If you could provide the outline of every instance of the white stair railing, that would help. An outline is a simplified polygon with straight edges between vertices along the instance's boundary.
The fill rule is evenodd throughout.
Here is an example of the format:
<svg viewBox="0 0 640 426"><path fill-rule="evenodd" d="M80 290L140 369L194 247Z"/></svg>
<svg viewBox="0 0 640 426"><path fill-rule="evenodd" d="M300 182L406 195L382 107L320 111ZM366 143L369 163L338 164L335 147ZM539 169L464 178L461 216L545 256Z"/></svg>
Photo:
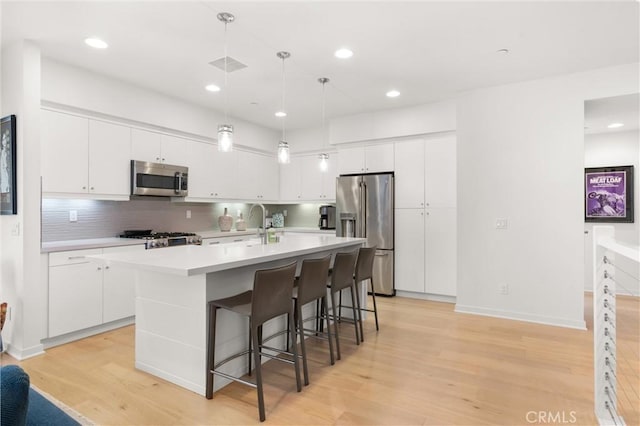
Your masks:
<svg viewBox="0 0 640 426"><path fill-rule="evenodd" d="M640 417L640 388L638 346L638 312L631 312L631 323L619 317L617 307L619 297L638 298L640 262L640 247L616 241L614 228L610 226L593 226L593 292L594 356L594 409L600 425L625 425L625 419L635 425ZM623 329L628 337L631 331L630 339L625 339L625 346L617 339ZM635 298L630 303L635 304Z"/></svg>

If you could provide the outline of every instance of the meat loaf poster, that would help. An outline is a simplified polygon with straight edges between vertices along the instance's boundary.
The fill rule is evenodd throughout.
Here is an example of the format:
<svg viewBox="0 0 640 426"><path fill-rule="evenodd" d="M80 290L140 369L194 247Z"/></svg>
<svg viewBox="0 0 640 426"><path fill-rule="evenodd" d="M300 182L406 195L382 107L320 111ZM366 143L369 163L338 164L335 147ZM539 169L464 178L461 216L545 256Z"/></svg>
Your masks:
<svg viewBox="0 0 640 426"><path fill-rule="evenodd" d="M585 169L585 222L634 222L633 177L633 166L621 166L619 167L609 167L589 168Z"/></svg>

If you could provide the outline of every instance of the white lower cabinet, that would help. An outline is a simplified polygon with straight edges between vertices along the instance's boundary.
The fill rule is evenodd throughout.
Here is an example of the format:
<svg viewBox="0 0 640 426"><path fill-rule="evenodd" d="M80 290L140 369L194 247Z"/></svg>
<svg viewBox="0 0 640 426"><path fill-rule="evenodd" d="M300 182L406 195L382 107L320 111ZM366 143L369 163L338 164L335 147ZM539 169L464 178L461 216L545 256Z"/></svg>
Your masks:
<svg viewBox="0 0 640 426"><path fill-rule="evenodd" d="M85 256L101 254L103 249L86 250L52 253L49 257L49 325L48 336L52 337L102 324L102 263L88 258Z"/></svg>
<svg viewBox="0 0 640 426"><path fill-rule="evenodd" d="M89 258L89 256L119 251L145 250L143 245L58 252L49 254L49 306L48 337L54 337L92 327L134 315L135 277L133 271L125 267L108 265L99 260Z"/></svg>
<svg viewBox="0 0 640 426"><path fill-rule="evenodd" d="M419 209L395 209L395 282L396 290L440 296L456 296L457 274L456 267L456 241L457 237L456 228L456 208L437 208Z"/></svg>
<svg viewBox="0 0 640 426"><path fill-rule="evenodd" d="M425 256L425 230L424 209L395 209L395 285L397 290L425 293L425 270L424 266Z"/></svg>
<svg viewBox="0 0 640 426"><path fill-rule="evenodd" d="M105 265L103 269L103 322L105 323L133 316L135 315L135 270L124 266ZM103 254L131 251L143 251L146 249L141 245L131 246L103 248Z"/></svg>
<svg viewBox="0 0 640 426"><path fill-rule="evenodd" d="M426 293L448 296L457 296L457 263L456 259L457 253L456 208L432 208L425 211L425 285Z"/></svg>

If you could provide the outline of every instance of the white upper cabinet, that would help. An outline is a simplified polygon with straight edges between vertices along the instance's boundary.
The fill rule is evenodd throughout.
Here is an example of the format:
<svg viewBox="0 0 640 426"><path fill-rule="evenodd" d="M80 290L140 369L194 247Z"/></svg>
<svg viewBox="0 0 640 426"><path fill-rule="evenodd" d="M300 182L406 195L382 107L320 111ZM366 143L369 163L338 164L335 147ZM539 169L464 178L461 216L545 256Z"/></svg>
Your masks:
<svg viewBox="0 0 640 426"><path fill-rule="evenodd" d="M343 148L339 150L338 171L339 174L372 173L381 172L389 172L394 170L394 143L387 143L385 144L379 144L362 147Z"/></svg>
<svg viewBox="0 0 640 426"><path fill-rule="evenodd" d="M276 158L272 156L256 153L244 151L238 151L238 171L236 193L238 198L246 200L265 201L277 201L279 192L279 170Z"/></svg>
<svg viewBox="0 0 640 426"><path fill-rule="evenodd" d="M163 134L140 129L131 129L132 148L131 149L131 159L141 161L160 163L182 166L188 163L188 140L183 138Z"/></svg>
<svg viewBox="0 0 640 426"><path fill-rule="evenodd" d="M153 162L157 163L162 162L161 151L161 136L159 133L138 129L132 128L131 131L132 144L131 151L131 159L138 161Z"/></svg>
<svg viewBox="0 0 640 426"><path fill-rule="evenodd" d="M128 127L68 114L46 110L42 110L41 132L42 148L41 164L43 180L43 192L51 196L59 195L66 196L70 194L83 195L89 194L95 197L123 199L128 197L130 192L130 154L131 144L130 131Z"/></svg>
<svg viewBox="0 0 640 426"><path fill-rule="evenodd" d="M457 182L456 177L456 135L446 135L431 139L426 140L425 147L425 201L426 207L456 207Z"/></svg>
<svg viewBox="0 0 640 426"><path fill-rule="evenodd" d="M424 208L425 174L424 139L417 139L415 140L403 141L395 143L395 208Z"/></svg>
<svg viewBox="0 0 640 426"><path fill-rule="evenodd" d="M43 192L55 193L87 193L89 188L88 179L88 147L89 119L81 117L42 109L41 119L41 165Z"/></svg>
<svg viewBox="0 0 640 426"><path fill-rule="evenodd" d="M237 151L227 152L219 152L216 145L193 141L189 141L188 146L188 160L186 163L189 168L189 188L188 198L195 198L216 200L219 199L230 199L235 198L236 190L237 157L238 157Z"/></svg>
<svg viewBox="0 0 640 426"><path fill-rule="evenodd" d="M301 201L302 197L302 175L303 171L301 157L292 157L290 164L283 164L279 166L280 180L280 201Z"/></svg>
<svg viewBox="0 0 640 426"><path fill-rule="evenodd" d="M385 144L378 144L365 147L365 173L384 172L389 172L394 171L394 143L387 143Z"/></svg>
<svg viewBox="0 0 640 426"><path fill-rule="evenodd" d="M331 202L335 201L335 179L337 175L337 171L338 154L331 153L329 159L328 170L323 172L320 168L320 163L319 154L299 156L292 157L290 164L280 165L280 200L289 202L294 201L322 201Z"/></svg>
<svg viewBox="0 0 640 426"><path fill-rule="evenodd" d="M340 156L338 162L338 174L344 174L365 173L365 147L353 147L351 148L344 148L340 149Z"/></svg>
<svg viewBox="0 0 640 426"><path fill-rule="evenodd" d="M130 151L131 147L130 128L123 126L89 119L89 192L95 194L118 195L130 195Z"/></svg>

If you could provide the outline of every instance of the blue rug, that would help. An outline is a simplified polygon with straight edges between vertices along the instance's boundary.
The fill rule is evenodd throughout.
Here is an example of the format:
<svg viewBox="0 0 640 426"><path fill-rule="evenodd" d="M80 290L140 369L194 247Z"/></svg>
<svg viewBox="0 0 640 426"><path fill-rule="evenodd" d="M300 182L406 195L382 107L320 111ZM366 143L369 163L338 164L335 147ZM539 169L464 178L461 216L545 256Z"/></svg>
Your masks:
<svg viewBox="0 0 640 426"><path fill-rule="evenodd" d="M74 426L81 424L75 420L58 407L32 388L29 388L29 401L27 414L26 425L31 426Z"/></svg>

